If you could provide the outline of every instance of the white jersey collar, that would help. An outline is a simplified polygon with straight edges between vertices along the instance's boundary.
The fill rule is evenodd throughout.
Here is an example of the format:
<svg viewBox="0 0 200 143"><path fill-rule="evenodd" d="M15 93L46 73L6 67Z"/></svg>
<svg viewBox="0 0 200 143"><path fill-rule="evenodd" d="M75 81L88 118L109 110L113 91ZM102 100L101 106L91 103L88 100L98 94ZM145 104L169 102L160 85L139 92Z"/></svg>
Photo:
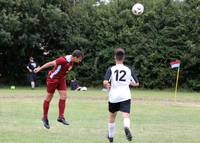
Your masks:
<svg viewBox="0 0 200 143"><path fill-rule="evenodd" d="M65 58L68 63L70 63L72 59L72 55L66 55Z"/></svg>

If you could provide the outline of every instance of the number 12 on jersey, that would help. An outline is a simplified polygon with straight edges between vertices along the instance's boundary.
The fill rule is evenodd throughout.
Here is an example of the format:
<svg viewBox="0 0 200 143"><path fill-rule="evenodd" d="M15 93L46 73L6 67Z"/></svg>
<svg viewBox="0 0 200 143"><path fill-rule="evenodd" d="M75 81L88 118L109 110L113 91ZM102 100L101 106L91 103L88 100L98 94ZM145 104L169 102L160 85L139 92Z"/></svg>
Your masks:
<svg viewBox="0 0 200 143"><path fill-rule="evenodd" d="M124 78L126 74L126 72L127 71L123 70L118 71L120 70L115 70L114 72L116 76L115 80L117 81L121 81L125 82L127 80Z"/></svg>

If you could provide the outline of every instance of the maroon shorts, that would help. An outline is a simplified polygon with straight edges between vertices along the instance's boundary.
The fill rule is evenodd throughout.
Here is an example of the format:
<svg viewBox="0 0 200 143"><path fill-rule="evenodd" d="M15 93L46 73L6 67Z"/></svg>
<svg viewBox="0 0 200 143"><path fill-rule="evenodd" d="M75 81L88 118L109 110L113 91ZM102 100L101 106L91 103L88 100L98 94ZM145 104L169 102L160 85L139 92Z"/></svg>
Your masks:
<svg viewBox="0 0 200 143"><path fill-rule="evenodd" d="M52 79L48 77L47 76L46 84L47 88L47 92L50 93L54 93L56 89L59 90L67 90L66 80L64 78L58 79Z"/></svg>

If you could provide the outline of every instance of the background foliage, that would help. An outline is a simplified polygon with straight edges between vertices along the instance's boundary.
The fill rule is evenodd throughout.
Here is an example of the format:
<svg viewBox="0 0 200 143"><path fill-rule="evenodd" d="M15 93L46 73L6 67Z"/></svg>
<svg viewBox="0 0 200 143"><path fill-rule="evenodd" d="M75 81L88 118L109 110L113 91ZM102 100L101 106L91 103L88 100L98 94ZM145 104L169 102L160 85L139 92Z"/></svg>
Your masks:
<svg viewBox="0 0 200 143"><path fill-rule="evenodd" d="M28 0L0 0L0 84L17 84L22 85L26 84L27 71L26 66L29 56L33 56L37 62L41 65L48 61L52 60L61 55L68 54L76 48L83 50L85 54L85 58L83 63L75 68L69 77L76 75L77 78L82 84L92 86L101 85L104 74L107 68L114 64L113 55L114 48L123 47L126 51L126 64L134 67L140 80L142 88L157 88L161 89L174 87L176 70L170 69L169 61L179 59L182 61L181 67L180 84L182 88L193 90L200 91L200 13L200 1L196 0L186 0L182 2L166 0L142 0L138 1L134 0L113 0L110 4L106 5L94 6L95 0ZM136 16L131 13L131 7L136 2L144 3L145 9L144 15ZM38 77L38 82L44 83L46 72L41 72ZM51 53L45 56L45 52Z"/></svg>

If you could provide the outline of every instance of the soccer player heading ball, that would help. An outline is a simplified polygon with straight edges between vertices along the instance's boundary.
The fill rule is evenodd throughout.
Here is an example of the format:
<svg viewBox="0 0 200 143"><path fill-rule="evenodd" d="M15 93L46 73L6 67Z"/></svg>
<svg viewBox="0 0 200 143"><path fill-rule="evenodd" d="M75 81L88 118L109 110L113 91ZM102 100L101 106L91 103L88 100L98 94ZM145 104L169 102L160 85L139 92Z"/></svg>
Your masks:
<svg viewBox="0 0 200 143"><path fill-rule="evenodd" d="M103 84L109 91L109 100L108 104L109 108L109 113L108 134L108 140L113 143L113 139L115 130L115 119L118 111L122 112L123 121L124 125L124 129L127 140L131 141L132 140L132 136L130 128L130 121L129 116L130 112L131 100L131 93L129 87L129 85L135 86L139 86L139 82L133 71L128 67L123 64L125 56L125 51L121 48L119 48L115 50L115 59L116 65L112 66L113 67L108 68L104 78Z"/></svg>
<svg viewBox="0 0 200 143"><path fill-rule="evenodd" d="M59 115L57 121L62 123L65 125L69 125L68 121L64 118L65 103L67 99L67 95L66 92L67 88L66 84L65 75L72 69L74 62L78 63L82 61L83 57L83 55L81 51L79 50L74 50L72 54L70 55L62 56L58 58L53 61L47 63L42 66L35 69L34 72L36 73L44 69L49 67L54 66L54 68L53 69L49 71L46 82L47 91L46 93L46 97L43 104L43 115L42 120L45 128L46 127L48 130L50 127L48 119L48 113L50 102L56 89L57 89L60 95L59 103L58 108L59 106Z"/></svg>

